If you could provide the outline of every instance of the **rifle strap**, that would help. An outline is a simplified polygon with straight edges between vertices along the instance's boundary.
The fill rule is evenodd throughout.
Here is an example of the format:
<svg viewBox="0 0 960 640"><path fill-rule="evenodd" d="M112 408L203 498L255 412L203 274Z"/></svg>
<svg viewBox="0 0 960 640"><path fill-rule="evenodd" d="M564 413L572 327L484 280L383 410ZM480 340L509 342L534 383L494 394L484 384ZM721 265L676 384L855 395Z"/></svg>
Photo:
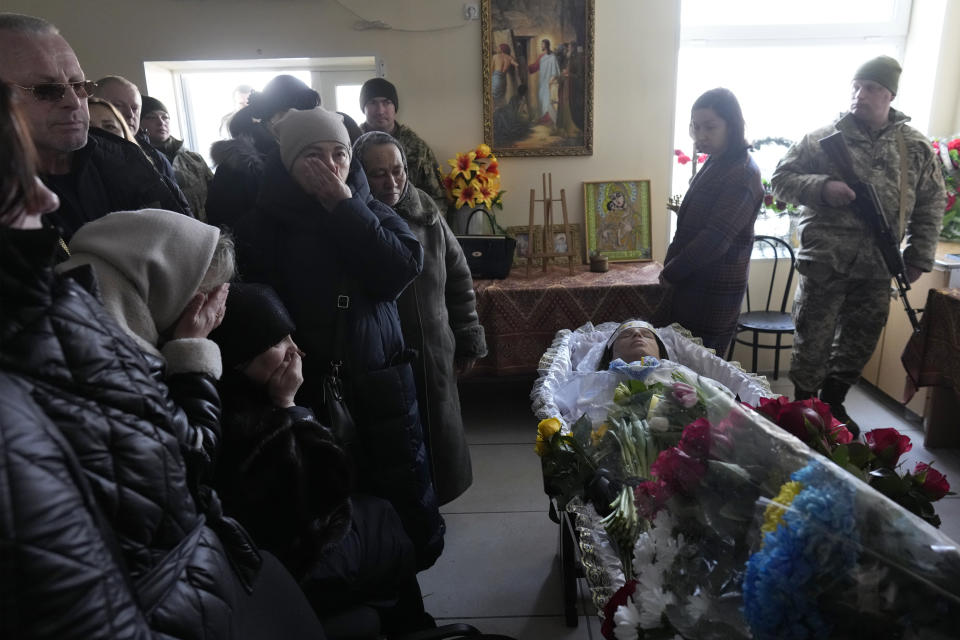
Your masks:
<svg viewBox="0 0 960 640"><path fill-rule="evenodd" d="M907 187L908 159L908 154L906 145L902 130L898 127L895 132L900 160L899 201L899 223L897 241L901 241L905 233L905 221L908 193Z"/></svg>

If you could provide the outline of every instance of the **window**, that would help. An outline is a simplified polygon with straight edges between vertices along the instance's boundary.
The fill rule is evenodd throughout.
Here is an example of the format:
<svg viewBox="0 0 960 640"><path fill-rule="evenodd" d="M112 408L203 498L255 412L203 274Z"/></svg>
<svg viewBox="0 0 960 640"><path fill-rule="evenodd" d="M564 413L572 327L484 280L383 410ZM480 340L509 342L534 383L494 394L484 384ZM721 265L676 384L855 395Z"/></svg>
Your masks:
<svg viewBox="0 0 960 640"><path fill-rule="evenodd" d="M225 118L239 108L234 97L237 87L248 86L259 92L275 76L281 74L292 75L319 92L323 108L345 112L360 123L364 120L358 104L360 87L364 81L376 75L376 58L362 57L205 61L145 62L148 93L164 102L171 111L171 130L175 136L184 140L187 147L201 154L211 166L210 147L215 141L230 137Z"/></svg>
<svg viewBox="0 0 960 640"><path fill-rule="evenodd" d="M691 157L694 148L688 133L691 105L702 92L721 85L733 91L740 102L746 122L747 141L777 138L795 142L812 130L830 122L847 109L851 77L856 68L871 57L886 54L902 60L909 20L910 2L903 0L808 0L804 3L782 3L754 0L727 1L683 0L676 108L675 147ZM767 142L752 154L764 178L768 180L787 147ZM789 238L791 220L784 215L758 218L756 233ZM691 164L674 166L673 193L683 195L691 175ZM671 220L671 236L676 223Z"/></svg>

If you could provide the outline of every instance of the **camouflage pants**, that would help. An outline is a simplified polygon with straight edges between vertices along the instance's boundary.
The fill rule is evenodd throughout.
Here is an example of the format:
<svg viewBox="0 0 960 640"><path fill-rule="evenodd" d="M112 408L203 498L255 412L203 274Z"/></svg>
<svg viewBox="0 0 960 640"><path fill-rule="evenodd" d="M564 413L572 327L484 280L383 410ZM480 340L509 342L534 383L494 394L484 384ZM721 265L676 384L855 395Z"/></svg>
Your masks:
<svg viewBox="0 0 960 640"><path fill-rule="evenodd" d="M855 383L874 350L886 322L890 305L890 279L850 279L832 270L829 266L817 262L799 261L798 265L799 277L793 307L793 317L796 328L792 351L790 377L797 388L809 391L818 390L828 376L851 385Z"/></svg>

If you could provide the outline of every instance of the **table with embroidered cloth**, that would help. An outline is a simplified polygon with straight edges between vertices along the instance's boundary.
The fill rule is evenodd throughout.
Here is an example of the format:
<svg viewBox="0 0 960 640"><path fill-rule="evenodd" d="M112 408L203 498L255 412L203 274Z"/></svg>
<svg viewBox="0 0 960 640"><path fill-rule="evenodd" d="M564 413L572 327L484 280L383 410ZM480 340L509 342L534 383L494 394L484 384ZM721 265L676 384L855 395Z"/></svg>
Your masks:
<svg viewBox="0 0 960 640"><path fill-rule="evenodd" d="M933 447L943 446L960 447L960 431L956 419L956 407L960 407L960 288L949 289L930 289L922 317L920 330L912 335L902 355L903 364L908 374L906 395L910 397L917 387L930 386L932 391L928 399L925 424L925 445Z"/></svg>
<svg viewBox="0 0 960 640"><path fill-rule="evenodd" d="M657 262L613 263L606 273L591 272L586 265L575 265L572 275L567 265L550 265L546 272L534 265L528 273L525 266L515 267L507 278L502 280L479 279L474 281L479 319L485 329L489 355L477 363L476 374L504 376L535 373L541 356L551 344L558 330L582 325L588 322L620 321L634 317L647 319L659 325L664 323L669 310L664 303L666 290L658 281L663 266Z"/></svg>

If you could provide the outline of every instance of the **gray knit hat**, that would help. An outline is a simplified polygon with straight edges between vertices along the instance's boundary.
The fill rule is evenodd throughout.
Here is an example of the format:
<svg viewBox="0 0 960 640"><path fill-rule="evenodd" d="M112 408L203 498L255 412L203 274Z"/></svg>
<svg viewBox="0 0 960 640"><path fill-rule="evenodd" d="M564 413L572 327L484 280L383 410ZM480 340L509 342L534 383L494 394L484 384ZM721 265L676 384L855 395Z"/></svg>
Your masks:
<svg viewBox="0 0 960 640"><path fill-rule="evenodd" d="M284 165L290 172L295 161L307 147L319 142L334 142L342 144L350 156L351 150L350 138L342 118L339 114L318 107L310 110L301 110L291 109L281 116L271 127L279 142L281 157Z"/></svg>
<svg viewBox="0 0 960 640"><path fill-rule="evenodd" d="M899 77L902 70L900 64L894 59L888 56L878 56L862 65L855 73L853 79L856 80L869 80L877 83L891 91L892 94L897 95Z"/></svg>

